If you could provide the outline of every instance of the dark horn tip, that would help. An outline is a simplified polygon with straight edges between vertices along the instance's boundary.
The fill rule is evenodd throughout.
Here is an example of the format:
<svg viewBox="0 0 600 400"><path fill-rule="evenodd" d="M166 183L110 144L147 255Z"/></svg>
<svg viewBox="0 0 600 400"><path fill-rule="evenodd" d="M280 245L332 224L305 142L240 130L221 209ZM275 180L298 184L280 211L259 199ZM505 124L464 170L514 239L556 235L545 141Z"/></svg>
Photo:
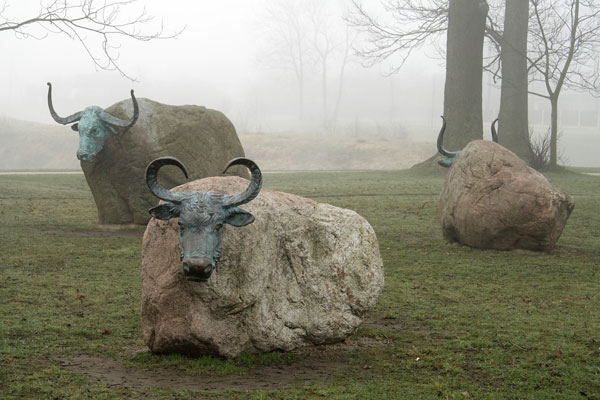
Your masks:
<svg viewBox="0 0 600 400"><path fill-rule="evenodd" d="M51 87L53 85L49 82L47 82L47 86Z"/></svg>
<svg viewBox="0 0 600 400"><path fill-rule="evenodd" d="M147 175L150 168L158 165L159 168L165 165L172 165L178 167L184 174L187 180L189 177L188 172L185 166L181 161L174 157L169 156L165 156L156 159L150 162L146 168L145 176Z"/></svg>
<svg viewBox="0 0 600 400"><path fill-rule="evenodd" d="M133 95L134 94L134 90L132 89L131 88L130 94Z"/></svg>
<svg viewBox="0 0 600 400"><path fill-rule="evenodd" d="M258 167L254 161L244 157L238 157L229 161L223 170L222 173L223 174L231 167L235 165L241 165L245 166L249 168L254 167L258 168Z"/></svg>

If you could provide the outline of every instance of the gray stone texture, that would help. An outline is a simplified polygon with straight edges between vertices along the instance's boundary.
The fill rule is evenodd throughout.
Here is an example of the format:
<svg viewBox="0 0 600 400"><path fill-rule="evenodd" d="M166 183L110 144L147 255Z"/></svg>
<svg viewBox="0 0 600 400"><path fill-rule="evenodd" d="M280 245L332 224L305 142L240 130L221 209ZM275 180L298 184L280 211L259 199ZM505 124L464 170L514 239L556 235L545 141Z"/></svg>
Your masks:
<svg viewBox="0 0 600 400"><path fill-rule="evenodd" d="M176 352L193 355L211 354L226 357L234 357L242 353L258 353L280 350L288 351L303 346L342 341L356 330L365 314L373 308L383 287L383 268L375 233L367 221L355 212L290 194L263 189L257 198L240 207L256 216L255 222L245 227L237 228L228 225L224 227L222 257L210 279L203 283L186 281L183 276L179 256L177 219L166 221L151 219L144 234L142 249L142 326L144 341L153 352L164 353ZM175 191L208 190L232 194L240 192L247 187L248 181L239 177L204 178L178 187Z"/></svg>
<svg viewBox="0 0 600 400"><path fill-rule="evenodd" d="M574 206L574 200L570 195L552 185L542 174L531 168L522 160L512 152L493 142L477 140L469 143L448 171L440 197L440 210L443 235L447 240L482 249L524 249L546 251L551 250L559 238Z"/></svg>
<svg viewBox="0 0 600 400"><path fill-rule="evenodd" d="M223 168L230 159L244 156L244 152L233 125L221 112L194 105L174 106L163 104L142 98L138 100L140 110L138 119L135 125L127 131L110 134L103 149L93 163L81 162L81 166L94 198L98 211L99 223L104 224L146 224L150 217L147 211L151 206L156 205L156 199L149 191L144 180L145 167L154 159L163 156L173 156L182 161L187 168L191 179L220 175ZM159 174L159 180L165 187L170 188L185 181L183 174L174 167L169 166L162 169ZM133 106L131 98L115 104L105 110L110 114L127 121L133 114ZM234 167L226 174L248 177L248 171L242 167Z"/></svg>

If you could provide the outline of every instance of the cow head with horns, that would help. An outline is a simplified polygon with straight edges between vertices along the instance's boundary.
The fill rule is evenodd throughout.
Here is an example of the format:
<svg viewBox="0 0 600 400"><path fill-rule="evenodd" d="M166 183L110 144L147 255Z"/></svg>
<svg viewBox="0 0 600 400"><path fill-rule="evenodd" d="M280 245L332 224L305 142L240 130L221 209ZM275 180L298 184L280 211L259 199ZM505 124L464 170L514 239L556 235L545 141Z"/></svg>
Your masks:
<svg viewBox="0 0 600 400"><path fill-rule="evenodd" d="M80 139L77 155L78 159L85 162L93 162L98 154L102 149L106 141L109 132L116 133L118 129L126 130L136 123L139 113L138 104L132 89L130 93L133 101L134 110L134 114L129 121L123 121L109 114L99 107L95 106L90 106L81 111L64 118L58 116L53 107L52 100L52 85L48 81L48 106L53 119L57 122L64 125L74 123L71 127L74 131L79 131Z"/></svg>
<svg viewBox="0 0 600 400"><path fill-rule="evenodd" d="M443 148L443 137L446 126L446 119L442 115L443 124L438 136L437 143L438 152L446 158L437 161L439 164L445 167L450 167L458 156L460 155L461 151L453 151L455 152L448 151ZM498 138L495 126L498 120L498 118L492 122L491 126L491 130L492 138L493 142L498 143Z"/></svg>
<svg viewBox="0 0 600 400"><path fill-rule="evenodd" d="M150 214L155 218L163 220L178 218L180 256L183 274L188 280L202 282L208 280L221 255L223 224L229 224L239 228L254 222L254 216L238 207L256 198L261 190L262 182L261 171L253 161L242 157L233 159L228 163L223 171L224 174L231 166L242 165L248 168L251 173L250 183L246 190L238 194L232 195L209 191L173 192L162 187L157 180L158 170L165 165L173 165L181 169L187 179L188 175L184 165L177 159L173 157L162 157L151 162L146 169L145 176L146 182L152 193L166 202L148 210Z"/></svg>

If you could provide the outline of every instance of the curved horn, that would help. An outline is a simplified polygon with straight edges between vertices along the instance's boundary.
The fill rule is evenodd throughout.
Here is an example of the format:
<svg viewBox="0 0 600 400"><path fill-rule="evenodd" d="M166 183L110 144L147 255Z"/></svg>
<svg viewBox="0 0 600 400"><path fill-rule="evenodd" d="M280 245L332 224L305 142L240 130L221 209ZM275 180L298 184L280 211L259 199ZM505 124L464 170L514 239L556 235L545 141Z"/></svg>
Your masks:
<svg viewBox="0 0 600 400"><path fill-rule="evenodd" d="M438 136L437 143L438 152L444 156L447 157L451 157L455 156L459 153L457 152L450 152L444 149L443 146L443 136L446 126L446 121L443 115L441 117L443 121L443 124Z"/></svg>
<svg viewBox="0 0 600 400"><path fill-rule="evenodd" d="M177 158L171 157L163 157L153 160L147 167L145 173L145 180L151 192L157 197L162 200L176 202L182 201L182 193L171 192L170 190L166 189L159 184L157 178L159 169L166 165L173 165L178 167L184 174L187 179L188 177L188 173L184 165Z"/></svg>
<svg viewBox="0 0 600 400"><path fill-rule="evenodd" d="M249 186L245 191L235 195L225 195L223 201L225 207L235 207L247 203L257 197L262 187L262 174L256 163L249 159L241 157L230 160L222 172L224 173L232 166L237 165L242 165L248 168L251 173L251 178Z"/></svg>
<svg viewBox="0 0 600 400"><path fill-rule="evenodd" d="M69 116L65 118L58 116L53 107L52 100L52 85L50 82L46 82L49 88L48 91L48 105L51 115L56 122L64 125L78 121L79 121L82 115L82 112L78 112Z"/></svg>
<svg viewBox="0 0 600 400"><path fill-rule="evenodd" d="M134 125L138 119L139 113L139 109L138 104L136 98L134 94L134 90L131 90L130 93L132 98L134 109L134 113L132 117L129 121L125 121L117 118L111 115L104 111L100 114L100 118L105 122L113 126L122 128L127 129Z"/></svg>
<svg viewBox="0 0 600 400"><path fill-rule="evenodd" d="M495 124L498 122L499 118L497 118L492 122L491 126L491 130L492 138L493 142L498 143L498 136L495 128Z"/></svg>

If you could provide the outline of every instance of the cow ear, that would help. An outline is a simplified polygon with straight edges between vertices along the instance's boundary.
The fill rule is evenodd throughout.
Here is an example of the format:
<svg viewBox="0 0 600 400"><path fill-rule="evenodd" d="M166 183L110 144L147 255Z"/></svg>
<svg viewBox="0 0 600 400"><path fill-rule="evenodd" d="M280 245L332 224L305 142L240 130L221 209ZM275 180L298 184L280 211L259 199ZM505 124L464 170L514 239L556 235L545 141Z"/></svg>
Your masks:
<svg viewBox="0 0 600 400"><path fill-rule="evenodd" d="M72 125L71 128L72 130L77 131L78 131L78 123L76 123Z"/></svg>
<svg viewBox="0 0 600 400"><path fill-rule="evenodd" d="M162 220L168 220L172 218L178 217L180 213L179 208L176 204L169 202L165 203L161 204L150 209L149 208L149 212L154 218Z"/></svg>
<svg viewBox="0 0 600 400"><path fill-rule="evenodd" d="M230 213L225 220L225 223L229 224L236 227L240 227L245 226L252 223L255 219L253 215L245 211L236 208L236 209L230 211Z"/></svg>

